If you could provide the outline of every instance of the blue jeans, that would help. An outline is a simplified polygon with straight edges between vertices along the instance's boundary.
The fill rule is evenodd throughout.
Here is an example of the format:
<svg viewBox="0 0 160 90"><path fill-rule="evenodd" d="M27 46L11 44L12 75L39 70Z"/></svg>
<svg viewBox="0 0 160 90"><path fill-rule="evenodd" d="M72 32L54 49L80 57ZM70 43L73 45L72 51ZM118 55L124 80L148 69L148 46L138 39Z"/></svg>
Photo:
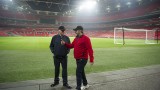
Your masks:
<svg viewBox="0 0 160 90"><path fill-rule="evenodd" d="M85 73L84 69L86 65L88 60L84 59L77 59L76 62L77 66L76 70L76 74L77 86L76 88L79 90L82 90L80 89L81 87L81 85L83 81L83 85L87 85L88 84Z"/></svg>

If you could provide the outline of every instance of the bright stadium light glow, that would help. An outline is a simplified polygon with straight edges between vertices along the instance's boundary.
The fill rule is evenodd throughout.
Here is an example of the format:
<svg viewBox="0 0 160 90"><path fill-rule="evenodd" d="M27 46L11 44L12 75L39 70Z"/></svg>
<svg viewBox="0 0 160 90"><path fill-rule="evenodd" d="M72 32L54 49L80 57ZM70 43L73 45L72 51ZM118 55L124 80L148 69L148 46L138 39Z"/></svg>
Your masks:
<svg viewBox="0 0 160 90"><path fill-rule="evenodd" d="M119 3L116 7L119 8L121 7Z"/></svg>
<svg viewBox="0 0 160 90"><path fill-rule="evenodd" d="M109 6L108 8L107 6L106 10L110 10Z"/></svg>
<svg viewBox="0 0 160 90"><path fill-rule="evenodd" d="M106 11L110 12L111 9L110 6L107 6L106 9Z"/></svg>
<svg viewBox="0 0 160 90"><path fill-rule="evenodd" d="M88 9L86 10L90 10L94 8L95 8L95 7L97 3L96 1L91 0L87 0L87 1L82 3L79 7L78 10L80 11L86 9L84 10Z"/></svg>
<svg viewBox="0 0 160 90"><path fill-rule="evenodd" d="M80 11L85 7L81 6L77 9Z"/></svg>
<svg viewBox="0 0 160 90"><path fill-rule="evenodd" d="M127 2L127 5L131 5L131 2Z"/></svg>

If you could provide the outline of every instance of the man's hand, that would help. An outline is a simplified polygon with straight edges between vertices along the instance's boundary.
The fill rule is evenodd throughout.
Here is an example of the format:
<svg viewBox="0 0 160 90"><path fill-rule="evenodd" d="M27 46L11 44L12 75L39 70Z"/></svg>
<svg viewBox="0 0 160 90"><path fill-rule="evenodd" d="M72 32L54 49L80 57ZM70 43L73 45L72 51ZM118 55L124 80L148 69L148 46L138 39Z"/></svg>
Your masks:
<svg viewBox="0 0 160 90"><path fill-rule="evenodd" d="M90 62L90 70L93 71L93 67L92 67L94 63L95 62Z"/></svg>
<svg viewBox="0 0 160 90"><path fill-rule="evenodd" d="M90 62L91 67L94 63L95 62Z"/></svg>
<svg viewBox="0 0 160 90"><path fill-rule="evenodd" d="M61 45L64 45L65 43L66 42L61 39Z"/></svg>

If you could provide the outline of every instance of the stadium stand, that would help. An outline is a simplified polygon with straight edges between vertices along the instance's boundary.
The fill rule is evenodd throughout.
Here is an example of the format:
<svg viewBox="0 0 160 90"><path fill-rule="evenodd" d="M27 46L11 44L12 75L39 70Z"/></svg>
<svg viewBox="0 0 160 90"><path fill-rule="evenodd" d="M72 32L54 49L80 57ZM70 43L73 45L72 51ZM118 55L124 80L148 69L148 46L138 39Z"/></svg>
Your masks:
<svg viewBox="0 0 160 90"><path fill-rule="evenodd" d="M38 36L36 37L43 36L52 36L56 34L57 34L57 29L53 28L38 28L30 29L32 28L26 29L22 28L20 29L15 29L1 30L0 32L0 36ZM85 30L85 34L89 36L90 37L98 37L109 38L113 38L114 36L114 34L112 30ZM125 37L128 38L145 38L145 33L143 32L127 32L126 34L125 32ZM67 35L71 37L75 36L75 35L73 30L67 30L66 32L66 36ZM160 30L157 35L156 33L155 35L155 39L157 36L158 35L159 40L160 38Z"/></svg>
<svg viewBox="0 0 160 90"><path fill-rule="evenodd" d="M113 12L105 15L97 16L88 17L90 16L79 18L72 16L55 16L49 15L31 14L6 10L0 8L1 13L0 16L0 36L52 36L57 33L56 31L58 26L60 25L64 25L67 29L66 34L69 36L74 36L74 32L72 31L72 27L73 28L80 24L81 25L86 28L85 32L88 36L93 37L98 37L113 38L113 28L116 27L121 27L121 26L125 27L138 28L142 28L150 30L157 28L159 29L159 25L160 18L155 15L160 9L160 3L155 2L148 5L144 5L127 10L126 10L119 12ZM58 23L53 24L49 24L39 23L40 19L43 18L47 18L55 18ZM140 38L142 34L143 33L126 33L128 38L132 37L136 37L138 34ZM157 35L160 36L160 32L158 32ZM150 14L152 15L153 13L154 17L150 16ZM157 26L151 24L158 24Z"/></svg>

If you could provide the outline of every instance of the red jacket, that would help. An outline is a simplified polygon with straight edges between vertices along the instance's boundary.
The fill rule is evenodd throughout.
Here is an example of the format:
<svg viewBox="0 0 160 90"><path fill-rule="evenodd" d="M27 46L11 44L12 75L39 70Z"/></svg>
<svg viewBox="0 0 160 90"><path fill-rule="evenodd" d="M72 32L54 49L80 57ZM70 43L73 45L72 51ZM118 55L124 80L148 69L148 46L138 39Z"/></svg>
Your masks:
<svg viewBox="0 0 160 90"><path fill-rule="evenodd" d="M90 57L90 62L94 62L93 50L92 47L89 37L88 37L84 35L83 35L79 37L77 37L73 40L72 44L65 43L65 47L66 46L69 48L74 48L74 58L77 59L84 59L82 58L87 59L88 59L88 53Z"/></svg>

